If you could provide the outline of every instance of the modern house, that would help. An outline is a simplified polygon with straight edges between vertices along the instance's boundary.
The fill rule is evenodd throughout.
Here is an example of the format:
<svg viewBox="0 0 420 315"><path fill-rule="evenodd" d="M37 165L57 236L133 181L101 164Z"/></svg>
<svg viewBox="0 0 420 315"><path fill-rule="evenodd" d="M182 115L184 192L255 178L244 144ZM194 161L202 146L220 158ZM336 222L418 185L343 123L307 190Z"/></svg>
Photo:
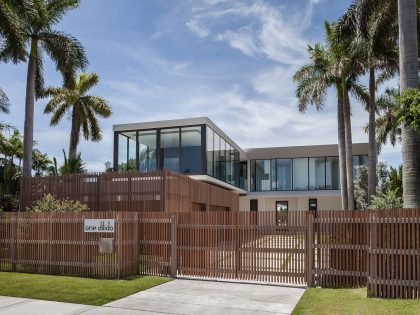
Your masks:
<svg viewBox="0 0 420 315"><path fill-rule="evenodd" d="M279 211L296 210L330 210L341 209L341 200L339 174L338 145L323 145L242 149L214 123L207 117L114 125L114 170L119 171L135 170L146 171L165 169L188 175L192 178L239 193L239 209L245 211L256 211L275 210ZM368 143L353 144L354 173L358 165L367 164Z"/></svg>

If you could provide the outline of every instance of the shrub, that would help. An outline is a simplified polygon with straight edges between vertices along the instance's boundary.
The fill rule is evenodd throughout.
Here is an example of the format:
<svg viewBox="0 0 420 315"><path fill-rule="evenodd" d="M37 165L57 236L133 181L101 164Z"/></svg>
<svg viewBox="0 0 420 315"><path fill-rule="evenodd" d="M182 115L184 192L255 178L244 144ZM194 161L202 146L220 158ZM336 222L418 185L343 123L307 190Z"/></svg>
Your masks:
<svg viewBox="0 0 420 315"><path fill-rule="evenodd" d="M400 122L412 127L418 131L420 131L420 91L414 88L410 88L405 90L398 100L399 102L399 120Z"/></svg>
<svg viewBox="0 0 420 315"><path fill-rule="evenodd" d="M19 196L12 194L0 194L0 209L4 212L14 212L19 210Z"/></svg>
<svg viewBox="0 0 420 315"><path fill-rule="evenodd" d="M56 199L52 194L47 194L41 199L36 201L32 206L33 207L27 210L30 212L78 212L90 210L87 205L78 201L67 199L61 199L63 200Z"/></svg>
<svg viewBox="0 0 420 315"><path fill-rule="evenodd" d="M377 209L396 208L402 208L403 206L403 202L402 198L398 196L396 191L395 190L391 190L389 191L380 193L372 197L371 205L370 208L373 209Z"/></svg>

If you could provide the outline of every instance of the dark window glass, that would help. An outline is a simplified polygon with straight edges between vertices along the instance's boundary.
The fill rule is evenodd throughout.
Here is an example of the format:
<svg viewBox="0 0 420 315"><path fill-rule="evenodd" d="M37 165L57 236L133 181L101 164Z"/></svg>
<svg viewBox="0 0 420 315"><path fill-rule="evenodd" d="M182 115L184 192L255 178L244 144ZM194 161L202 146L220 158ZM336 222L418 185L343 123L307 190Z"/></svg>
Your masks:
<svg viewBox="0 0 420 315"><path fill-rule="evenodd" d="M122 134L120 134L122 133L118 134L118 170L121 171L126 171L127 169L128 150L128 138Z"/></svg>
<svg viewBox="0 0 420 315"><path fill-rule="evenodd" d="M131 171L136 170L136 131L127 131L119 134L119 165L118 169L121 171Z"/></svg>
<svg viewBox="0 0 420 315"><path fill-rule="evenodd" d="M293 159L293 184L294 190L308 190L308 158L300 158L296 159Z"/></svg>
<svg viewBox="0 0 420 315"><path fill-rule="evenodd" d="M277 159L276 161L277 171L276 169L277 179L277 190L292 190L292 159Z"/></svg>
<svg viewBox="0 0 420 315"><path fill-rule="evenodd" d="M309 158L309 189L312 190L324 190L325 188L325 157L317 157L315 158Z"/></svg>
<svg viewBox="0 0 420 315"><path fill-rule="evenodd" d="M180 163L179 140L179 128L175 128L171 129L161 129L161 139L160 148L162 164L162 168L176 172L180 172Z"/></svg>
<svg viewBox="0 0 420 315"><path fill-rule="evenodd" d="M156 158L157 130L148 130L146 131L139 131L138 135L139 149L139 171L146 171L155 170L157 166L156 163Z"/></svg>
<svg viewBox="0 0 420 315"><path fill-rule="evenodd" d="M214 132L211 128L207 127L206 131L207 135L206 134L207 144L207 174L211 176L214 176L214 170L213 166L214 162L213 158L214 150Z"/></svg>
<svg viewBox="0 0 420 315"><path fill-rule="evenodd" d="M251 160L250 162L251 166L250 164L251 170L250 175L251 179L250 184L251 182L251 191L256 191L255 182L256 181L255 172L256 165L255 160Z"/></svg>
<svg viewBox="0 0 420 315"><path fill-rule="evenodd" d="M340 183L339 162L339 158L337 157L326 157L326 189L335 190L339 190L340 188Z"/></svg>
<svg viewBox="0 0 420 315"><path fill-rule="evenodd" d="M248 189L247 184L247 162L240 162L239 165L239 187L246 190Z"/></svg>
<svg viewBox="0 0 420 315"><path fill-rule="evenodd" d="M271 190L277 190L276 175L276 161L277 160L273 159L271 161L271 167L270 165L271 171Z"/></svg>
<svg viewBox="0 0 420 315"><path fill-rule="evenodd" d="M232 184L233 184L234 180L233 179L233 168L234 158L234 154L230 153L234 150L233 149L228 142L227 144L226 142L226 153L225 157L226 161L225 164L226 172L226 182Z"/></svg>
<svg viewBox="0 0 420 315"><path fill-rule="evenodd" d="M202 159L201 152L201 129L200 125L195 127L185 127L181 128L181 173L194 174L201 174Z"/></svg>
<svg viewBox="0 0 420 315"><path fill-rule="evenodd" d="M220 167L220 175L219 179L223 181L226 181L226 143L224 139L222 138L220 138L220 160L219 159Z"/></svg>
<svg viewBox="0 0 420 315"><path fill-rule="evenodd" d="M271 190L271 185L270 187L271 181L271 161L269 160L256 160L255 169L255 190L258 191L267 191Z"/></svg>
<svg viewBox="0 0 420 315"><path fill-rule="evenodd" d="M250 211L258 211L258 200L256 199L251 199L250 202Z"/></svg>
<svg viewBox="0 0 420 315"><path fill-rule="evenodd" d="M216 133L214 133L214 177L219 178L219 180L221 176L220 157L220 136Z"/></svg>
<svg viewBox="0 0 420 315"><path fill-rule="evenodd" d="M310 199L309 200L309 210L316 211L317 209L317 200L316 198L312 198Z"/></svg>

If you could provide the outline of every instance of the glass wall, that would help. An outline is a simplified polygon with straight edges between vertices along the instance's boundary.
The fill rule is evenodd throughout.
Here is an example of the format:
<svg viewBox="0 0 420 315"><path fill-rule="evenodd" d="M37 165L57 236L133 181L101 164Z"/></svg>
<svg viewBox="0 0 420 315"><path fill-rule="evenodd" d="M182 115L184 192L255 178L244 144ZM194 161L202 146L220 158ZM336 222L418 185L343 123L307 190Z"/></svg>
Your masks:
<svg viewBox="0 0 420 315"><path fill-rule="evenodd" d="M157 164L156 148L157 140L157 130L149 130L145 131L138 131L139 157L139 164L138 169L141 171L147 171L156 170Z"/></svg>
<svg viewBox="0 0 420 315"><path fill-rule="evenodd" d="M292 190L292 159L277 159L276 162L276 178L277 190Z"/></svg>
<svg viewBox="0 0 420 315"><path fill-rule="evenodd" d="M309 158L309 190L324 190L325 188L325 176L326 178L325 171L325 157L317 157L315 158Z"/></svg>
<svg viewBox="0 0 420 315"><path fill-rule="evenodd" d="M202 174L203 170L203 159L202 154L201 131L202 125L194 126L156 129L118 132L117 142L118 160L115 166L121 171L131 170L148 171L159 169L165 169L177 172L189 174Z"/></svg>
<svg viewBox="0 0 420 315"><path fill-rule="evenodd" d="M181 128L181 173L192 174L200 174L202 170L201 144L201 126L196 126L194 127L185 127Z"/></svg>
<svg viewBox="0 0 420 315"><path fill-rule="evenodd" d="M119 164L118 166L119 170L127 171L136 170L136 131L132 132L128 132L120 133L118 137L118 158Z"/></svg>
<svg viewBox="0 0 420 315"><path fill-rule="evenodd" d="M235 186L239 186L239 152L226 140L207 126L206 131L206 136L207 150L206 154L207 158L207 175L211 176Z"/></svg>
<svg viewBox="0 0 420 315"><path fill-rule="evenodd" d="M261 191L274 190L280 191L301 190L340 190L339 161L338 157L312 157L310 158L278 159L264 160L250 160L251 174L250 185L251 191ZM355 166L367 163L367 156L355 156Z"/></svg>
<svg viewBox="0 0 420 315"><path fill-rule="evenodd" d="M297 159L293 159L293 189L296 190L308 190L308 159L306 158L299 158Z"/></svg>
<svg viewBox="0 0 420 315"><path fill-rule="evenodd" d="M339 158L337 157L326 157L326 189L331 190L339 190L340 188L340 179L339 162Z"/></svg>
<svg viewBox="0 0 420 315"><path fill-rule="evenodd" d="M174 128L170 129L162 129L160 133L160 150L161 164L161 168L172 171L176 172L180 172L180 152L179 148L180 144L180 135L179 128Z"/></svg>

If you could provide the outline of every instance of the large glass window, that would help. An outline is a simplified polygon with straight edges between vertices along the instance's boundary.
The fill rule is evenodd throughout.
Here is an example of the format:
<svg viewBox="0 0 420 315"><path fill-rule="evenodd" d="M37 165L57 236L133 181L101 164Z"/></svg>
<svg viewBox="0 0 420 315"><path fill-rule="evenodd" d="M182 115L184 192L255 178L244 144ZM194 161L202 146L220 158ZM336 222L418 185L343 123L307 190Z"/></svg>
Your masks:
<svg viewBox="0 0 420 315"><path fill-rule="evenodd" d="M256 191L267 191L271 190L271 164L270 160L256 160L255 167L255 185Z"/></svg>
<svg viewBox="0 0 420 315"><path fill-rule="evenodd" d="M157 137L156 139L157 131L155 130L149 130L145 131L138 131L139 155L139 165L138 169L141 171L146 171L155 170L157 166L156 163L156 151Z"/></svg>
<svg viewBox="0 0 420 315"><path fill-rule="evenodd" d="M220 156L220 143L221 139L219 135L216 133L214 133L214 177L219 178L220 180L221 175Z"/></svg>
<svg viewBox="0 0 420 315"><path fill-rule="evenodd" d="M226 173L226 182L232 184L233 184L234 180L233 179L233 170L234 154L230 153L233 151L232 148L229 143L226 143L226 152L225 156L226 162L225 161Z"/></svg>
<svg viewBox="0 0 420 315"><path fill-rule="evenodd" d="M162 129L161 131L160 144L160 148L162 168L176 172L180 172L180 168L179 139L179 128L173 128L171 129Z"/></svg>
<svg viewBox="0 0 420 315"><path fill-rule="evenodd" d="M339 190L340 188L340 181L339 162L339 158L337 157L326 157L326 189L331 190Z"/></svg>
<svg viewBox="0 0 420 315"><path fill-rule="evenodd" d="M293 186L294 190L308 190L308 158L300 158L296 159L293 159Z"/></svg>
<svg viewBox="0 0 420 315"><path fill-rule="evenodd" d="M214 132L211 128L207 127L206 133L207 133L206 137L207 141L207 174L211 176L214 176L214 166L213 168L214 161L213 157L214 151Z"/></svg>
<svg viewBox="0 0 420 315"><path fill-rule="evenodd" d="M119 140L118 147L119 145L118 159L119 163L118 170L123 171L129 171L136 170L136 131L130 131L119 134Z"/></svg>
<svg viewBox="0 0 420 315"><path fill-rule="evenodd" d="M318 157L314 158L309 158L309 190L324 190L325 188L325 157Z"/></svg>
<svg viewBox="0 0 420 315"><path fill-rule="evenodd" d="M192 174L201 174L202 170L201 144L201 126L196 126L194 127L185 127L181 128L181 173Z"/></svg>
<svg viewBox="0 0 420 315"><path fill-rule="evenodd" d="M240 162L239 165L239 187L246 190L248 189L247 184L247 162Z"/></svg>
<svg viewBox="0 0 420 315"><path fill-rule="evenodd" d="M277 190L292 190L292 159L277 159L276 162Z"/></svg>
<svg viewBox="0 0 420 315"><path fill-rule="evenodd" d="M220 175L219 179L223 181L226 181L226 141L222 138L220 138L220 153L219 151L220 157Z"/></svg>

